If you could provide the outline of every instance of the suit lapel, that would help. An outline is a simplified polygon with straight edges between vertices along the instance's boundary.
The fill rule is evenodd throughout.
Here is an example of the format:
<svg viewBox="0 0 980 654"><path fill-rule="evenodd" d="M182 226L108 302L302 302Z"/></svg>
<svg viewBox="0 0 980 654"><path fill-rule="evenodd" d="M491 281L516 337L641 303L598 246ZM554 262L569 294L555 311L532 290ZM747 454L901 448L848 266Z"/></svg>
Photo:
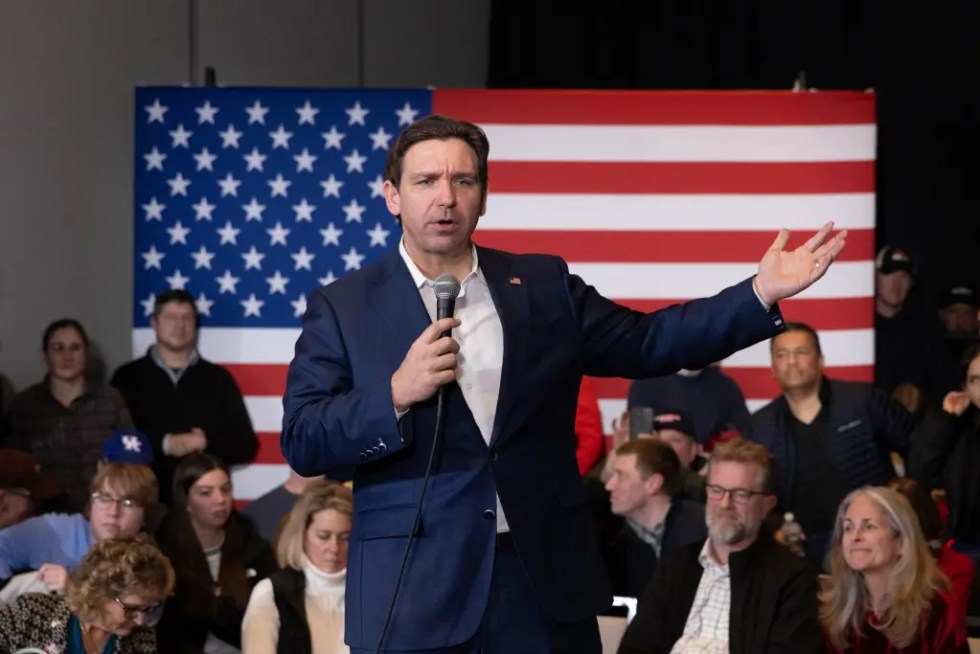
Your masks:
<svg viewBox="0 0 980 654"><path fill-rule="evenodd" d="M389 350L394 352L397 357L395 364L396 368L401 362L405 354L421 333L432 323L418 290L409 272L396 248L382 263L375 278L371 282L375 288L368 300L386 326L391 337Z"/></svg>
<svg viewBox="0 0 980 654"><path fill-rule="evenodd" d="M522 386L522 378L526 371L527 323L529 308L526 286L511 268L511 260L496 251L478 248L479 265L487 281L492 298L501 323L503 335L503 357L500 386L491 440L491 446L496 444L505 432L504 428L514 411L516 401L519 396L518 391Z"/></svg>

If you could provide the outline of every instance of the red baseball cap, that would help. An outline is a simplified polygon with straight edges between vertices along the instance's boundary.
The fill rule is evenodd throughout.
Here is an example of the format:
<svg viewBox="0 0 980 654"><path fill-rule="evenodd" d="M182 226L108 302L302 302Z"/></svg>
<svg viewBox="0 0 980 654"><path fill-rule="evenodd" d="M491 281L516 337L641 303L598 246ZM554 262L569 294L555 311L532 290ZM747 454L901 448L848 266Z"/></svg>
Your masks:
<svg viewBox="0 0 980 654"><path fill-rule="evenodd" d="M28 491L33 499L42 501L54 498L63 491L63 486L60 481L53 476L41 471L39 466L31 454L16 449L0 449L0 489L9 489L22 488Z"/></svg>

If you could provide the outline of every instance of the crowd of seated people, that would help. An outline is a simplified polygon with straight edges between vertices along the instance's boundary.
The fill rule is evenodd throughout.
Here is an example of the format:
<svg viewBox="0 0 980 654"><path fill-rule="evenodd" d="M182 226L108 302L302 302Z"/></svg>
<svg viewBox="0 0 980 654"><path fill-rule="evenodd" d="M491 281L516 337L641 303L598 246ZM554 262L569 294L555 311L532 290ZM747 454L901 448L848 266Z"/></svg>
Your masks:
<svg viewBox="0 0 980 654"><path fill-rule="evenodd" d="M809 324L791 322L768 345L779 396L750 415L736 384L715 366L634 383L629 404L659 406L645 434L630 429L628 409L614 424L611 448L603 445L594 390L583 379L576 428L578 466L593 501L599 543L615 595L638 598L637 610L619 646L621 652L966 652L967 616L980 615L980 480L980 346L976 341L976 297L968 285L951 288L939 315L948 328L937 373L921 373L923 360L887 362L888 383L857 383L827 376L820 336ZM354 513L350 484L292 473L282 485L238 511L230 469L254 459L258 443L240 392L228 371L202 358L196 347L198 318L191 294L170 290L157 298L151 322L156 338L144 356L117 369L106 385L87 374L90 342L83 326L71 318L52 322L41 336L45 378L13 398L0 420L0 654L34 646L53 652L95 651L200 653L344 652L346 563ZM895 248L883 250L878 261L878 319L886 338L906 338L901 310L916 270ZM796 531L787 531L786 514L792 513Z"/></svg>

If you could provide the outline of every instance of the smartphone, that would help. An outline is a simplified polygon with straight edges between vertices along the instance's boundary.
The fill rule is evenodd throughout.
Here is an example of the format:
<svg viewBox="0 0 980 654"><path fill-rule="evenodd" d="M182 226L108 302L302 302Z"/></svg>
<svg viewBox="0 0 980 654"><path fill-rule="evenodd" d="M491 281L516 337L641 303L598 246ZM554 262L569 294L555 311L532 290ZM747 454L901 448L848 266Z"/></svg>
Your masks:
<svg viewBox="0 0 980 654"><path fill-rule="evenodd" d="M644 406L635 406L630 409L630 439L635 439L638 434L652 434L654 422L654 411L652 407Z"/></svg>

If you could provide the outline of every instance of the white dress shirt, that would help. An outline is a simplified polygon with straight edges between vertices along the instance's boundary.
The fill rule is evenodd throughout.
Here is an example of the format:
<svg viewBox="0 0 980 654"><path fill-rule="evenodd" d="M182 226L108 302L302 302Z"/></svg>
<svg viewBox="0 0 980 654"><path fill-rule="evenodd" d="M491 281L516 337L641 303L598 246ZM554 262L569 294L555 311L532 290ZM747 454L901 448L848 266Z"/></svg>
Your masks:
<svg viewBox="0 0 980 654"><path fill-rule="evenodd" d="M457 383L485 442L490 444L499 394L503 356L503 337L502 326L486 280L479 266L476 248L472 246L473 265L471 271L461 282L461 291L456 300L454 316L462 322L452 333L461 348L458 357ZM407 254L403 239L399 245L399 251L420 293L431 320L436 321L437 305L434 290L434 280L428 280ZM497 496L496 520L498 533L509 530L499 497Z"/></svg>
<svg viewBox="0 0 980 654"><path fill-rule="evenodd" d="M706 540L699 557L699 562L704 569L696 593L682 636L671 649L671 654L729 654L729 625L731 598L731 579L729 565L718 562L711 551L710 540Z"/></svg>

